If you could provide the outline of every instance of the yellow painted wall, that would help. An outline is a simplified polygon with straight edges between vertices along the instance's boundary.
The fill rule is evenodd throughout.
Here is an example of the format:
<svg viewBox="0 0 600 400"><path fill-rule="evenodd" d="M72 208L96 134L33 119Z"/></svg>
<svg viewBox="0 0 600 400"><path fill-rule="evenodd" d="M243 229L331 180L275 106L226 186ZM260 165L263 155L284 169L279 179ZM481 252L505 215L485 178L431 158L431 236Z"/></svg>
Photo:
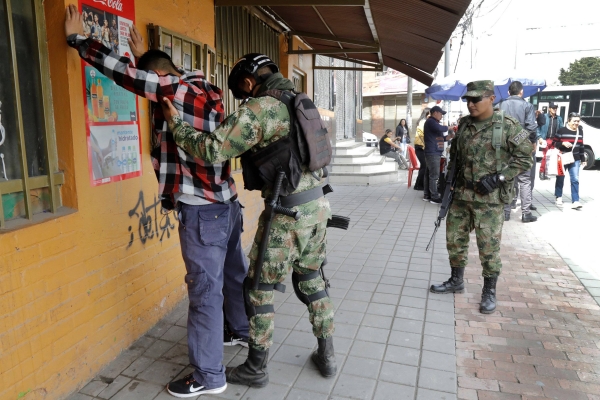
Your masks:
<svg viewBox="0 0 600 400"><path fill-rule="evenodd" d="M50 60L59 165L65 176L65 183L61 189L63 204L78 211L49 221L0 235L0 399L17 399L20 393L28 392L24 399L58 399L80 387L144 333L187 295L183 279L185 269L181 257L176 222L170 214L174 229L156 230L155 209L159 226L166 222L157 207L147 212L152 218L152 234L142 240L139 235L141 210L140 199L148 207L154 204L157 194L157 183L149 157L150 146L148 104L144 99L139 102L143 158L143 176L93 188L89 181L80 60L76 52L65 45L63 25L66 0L46 0L44 4ZM136 23L145 37L147 23L157 24L208 44L214 44L214 5L212 0L178 1L145 0L136 2ZM244 246L250 246L261 205L258 192L244 192L241 174L235 174L240 200L246 206Z"/></svg>
<svg viewBox="0 0 600 400"><path fill-rule="evenodd" d="M298 55L296 54L288 55L288 35L280 35L280 71L285 77L291 80L295 69L305 75L305 91L309 97L314 98L314 93L313 86L314 82L313 71L313 55L311 54ZM293 36L292 49L295 50L309 50L310 48L295 36Z"/></svg>

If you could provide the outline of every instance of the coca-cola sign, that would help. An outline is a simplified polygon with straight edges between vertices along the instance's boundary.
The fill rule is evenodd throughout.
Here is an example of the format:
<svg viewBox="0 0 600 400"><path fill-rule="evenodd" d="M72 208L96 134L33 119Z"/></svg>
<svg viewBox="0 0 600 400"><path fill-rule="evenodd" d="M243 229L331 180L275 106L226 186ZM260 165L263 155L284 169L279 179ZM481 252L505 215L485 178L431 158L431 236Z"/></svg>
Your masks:
<svg viewBox="0 0 600 400"><path fill-rule="evenodd" d="M123 7L122 2L121 0L93 0L93 2L98 3L100 3L107 7L120 11L122 11Z"/></svg>

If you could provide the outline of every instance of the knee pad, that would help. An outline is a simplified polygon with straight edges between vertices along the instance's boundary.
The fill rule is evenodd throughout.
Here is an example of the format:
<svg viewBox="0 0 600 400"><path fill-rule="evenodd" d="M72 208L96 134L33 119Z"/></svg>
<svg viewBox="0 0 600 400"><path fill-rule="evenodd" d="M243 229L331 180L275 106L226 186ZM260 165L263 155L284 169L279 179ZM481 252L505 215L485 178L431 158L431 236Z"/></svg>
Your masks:
<svg viewBox="0 0 600 400"><path fill-rule="evenodd" d="M320 268L313 272L304 275L298 274L294 271L292 274L292 280L294 291L296 295L300 301L308 306L312 302L329 296L328 291L329 286L330 288L329 281L324 277L323 267L326 263L325 259ZM299 283L302 282L311 280L321 278L325 284L325 289L315 293L308 295L302 292L299 287Z"/></svg>
<svg viewBox="0 0 600 400"><path fill-rule="evenodd" d="M243 286L243 293L244 303L246 314L249 319L257 314L261 314L274 313L274 308L272 304L257 306L253 305L250 298L250 290L253 290L253 280L248 276L244 279ZM272 284L264 284L260 283L258 290L265 291L271 291L276 290L285 293L286 286L280 283Z"/></svg>

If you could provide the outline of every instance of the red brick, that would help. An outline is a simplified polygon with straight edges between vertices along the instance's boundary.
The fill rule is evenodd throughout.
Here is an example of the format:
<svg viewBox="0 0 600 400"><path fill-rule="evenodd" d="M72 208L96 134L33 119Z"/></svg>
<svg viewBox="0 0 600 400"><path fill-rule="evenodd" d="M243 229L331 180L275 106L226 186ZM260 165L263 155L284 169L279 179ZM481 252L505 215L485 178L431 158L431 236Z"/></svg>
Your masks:
<svg viewBox="0 0 600 400"><path fill-rule="evenodd" d="M524 395L535 395L533 396L543 395L543 390L540 386L533 384L524 384L512 382L506 382L500 381L499 384L501 392L511 393L515 394Z"/></svg>
<svg viewBox="0 0 600 400"><path fill-rule="evenodd" d="M516 355L513 358L514 362L524 364L539 365L552 366L552 364L551 359L547 358L539 357L528 356Z"/></svg>
<svg viewBox="0 0 600 400"><path fill-rule="evenodd" d="M510 362L512 361L512 357L510 354L500 353L488 351L475 351L475 357L476 359L487 360Z"/></svg>
<svg viewBox="0 0 600 400"><path fill-rule="evenodd" d="M458 377L458 386L469 389L499 391L498 381L494 380L480 379L476 378L464 377Z"/></svg>
<svg viewBox="0 0 600 400"><path fill-rule="evenodd" d="M497 392L494 392L478 390L478 399L481 400L521 400L521 397L522 396L508 393Z"/></svg>
<svg viewBox="0 0 600 400"><path fill-rule="evenodd" d="M595 374L587 372L577 372L577 376L578 375L580 380L585 382L589 382L593 383L600 384L600 374Z"/></svg>
<svg viewBox="0 0 600 400"><path fill-rule="evenodd" d="M506 338L500 337L496 337L485 335L473 335L473 342L478 343L482 343L500 345L506 345L507 341Z"/></svg>
<svg viewBox="0 0 600 400"><path fill-rule="evenodd" d="M564 379L559 380L561 386L565 389L569 389L591 394L596 394L600 393L600 384L568 380Z"/></svg>
<svg viewBox="0 0 600 400"><path fill-rule="evenodd" d="M481 367L481 362L480 360L476 360L471 358L457 357L457 366L462 367L474 368Z"/></svg>
<svg viewBox="0 0 600 400"><path fill-rule="evenodd" d="M551 350L540 348L530 348L529 351L530 355L532 356L548 358L564 360L568 359L567 358L565 352L555 350Z"/></svg>
<svg viewBox="0 0 600 400"><path fill-rule="evenodd" d="M458 399L463 400L478 400L477 391L472 389L460 388L458 388Z"/></svg>
<svg viewBox="0 0 600 400"><path fill-rule="evenodd" d="M585 372L594 372L593 366L588 363L583 362L579 362L567 360L560 360L552 359L552 363L555 368L569 369L570 370Z"/></svg>
<svg viewBox="0 0 600 400"><path fill-rule="evenodd" d="M476 371L476 377L482 379L489 379L501 381L512 382L518 382L514 372L510 371L504 371L497 369L491 369L477 368Z"/></svg>
<svg viewBox="0 0 600 400"><path fill-rule="evenodd" d="M506 371L510 371L518 373L522 372L533 374L537 374L537 373L533 365L527 364L520 364L510 363L499 361L498 360L495 364L498 369Z"/></svg>
<svg viewBox="0 0 600 400"><path fill-rule="evenodd" d="M578 380L579 378L576 372L571 370L561 369L553 367L537 365L536 369L539 375L544 376L554 377L560 379L565 379Z"/></svg>

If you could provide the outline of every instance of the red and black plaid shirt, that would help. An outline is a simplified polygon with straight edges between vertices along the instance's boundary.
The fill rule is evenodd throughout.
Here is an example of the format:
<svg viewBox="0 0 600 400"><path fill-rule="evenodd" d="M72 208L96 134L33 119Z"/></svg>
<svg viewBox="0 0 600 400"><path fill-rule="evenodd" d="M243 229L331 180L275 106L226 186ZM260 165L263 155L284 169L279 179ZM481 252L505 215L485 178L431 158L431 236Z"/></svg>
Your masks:
<svg viewBox="0 0 600 400"><path fill-rule="evenodd" d="M211 132L223 121L224 109L221 90L207 81L201 71L186 73L179 77L172 75L160 76L152 71L137 70L128 57L120 56L100 43L77 35L77 41L68 43L78 50L80 57L124 89L146 98L152 102L152 114L153 148L151 152L152 163L159 182L159 191L163 198L173 200L173 193L181 193L197 196L214 203L229 203L237 200L237 193L231 170L229 161L217 164L209 164L190 155L176 145L171 132L167 132L167 124L162 113L161 107L156 103L166 96L179 111L182 118L197 130Z"/></svg>

